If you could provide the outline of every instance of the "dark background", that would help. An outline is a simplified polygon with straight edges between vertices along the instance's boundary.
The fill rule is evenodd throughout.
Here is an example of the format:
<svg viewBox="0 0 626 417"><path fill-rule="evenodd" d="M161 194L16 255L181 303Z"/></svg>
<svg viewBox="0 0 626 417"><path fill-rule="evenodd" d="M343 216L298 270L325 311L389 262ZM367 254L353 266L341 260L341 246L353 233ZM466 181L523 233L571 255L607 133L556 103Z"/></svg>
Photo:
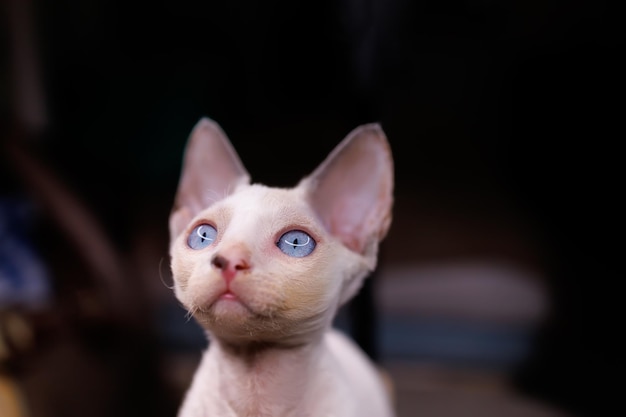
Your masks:
<svg viewBox="0 0 626 417"><path fill-rule="evenodd" d="M397 205L429 204L418 195L474 203L489 216L502 201L527 218L541 246L536 249L548 280L553 309L532 354L514 376L518 389L580 415L600 415L609 408L612 369L622 359L610 351L621 332L610 295L618 293L624 272L621 236L622 156L624 100L624 26L619 14L603 1L448 1L430 2L355 0L305 2L285 1L59 1L32 1L31 13L47 120L44 130L33 129L15 113L15 46L10 30L2 31L2 139L19 141L43 158L98 219L114 246L124 253L132 251L138 229L153 231L163 243L167 218L178 178L183 146L193 125L204 115L217 121L231 139L254 180L274 185L291 185L317 165L340 139L359 124L376 121L385 129L395 156ZM434 256L406 251L390 257L400 262ZM2 183L11 193L20 188L4 165ZM1 17L11 19L9 1ZM136 403L153 398L150 389Z"/></svg>

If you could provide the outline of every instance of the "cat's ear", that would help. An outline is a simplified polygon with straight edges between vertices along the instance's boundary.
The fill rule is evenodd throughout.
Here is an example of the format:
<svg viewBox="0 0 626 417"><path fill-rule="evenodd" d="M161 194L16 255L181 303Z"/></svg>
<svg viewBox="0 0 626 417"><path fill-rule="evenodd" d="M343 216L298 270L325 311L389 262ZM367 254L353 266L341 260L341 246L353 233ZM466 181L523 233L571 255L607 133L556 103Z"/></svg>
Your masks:
<svg viewBox="0 0 626 417"><path fill-rule="evenodd" d="M302 181L301 185L306 187L309 200L328 231L351 250L369 256L376 250L378 242L385 236L391 223L393 198L393 162L390 147L382 128L377 124L368 124L357 127L333 150L322 164L309 176Z"/></svg>
<svg viewBox="0 0 626 417"><path fill-rule="evenodd" d="M184 153L182 170L174 202L174 206L170 218L170 234L172 239L178 235L198 212L230 194L239 186L250 182L250 177L229 140L218 124L207 118L202 118L194 127L189 137Z"/></svg>

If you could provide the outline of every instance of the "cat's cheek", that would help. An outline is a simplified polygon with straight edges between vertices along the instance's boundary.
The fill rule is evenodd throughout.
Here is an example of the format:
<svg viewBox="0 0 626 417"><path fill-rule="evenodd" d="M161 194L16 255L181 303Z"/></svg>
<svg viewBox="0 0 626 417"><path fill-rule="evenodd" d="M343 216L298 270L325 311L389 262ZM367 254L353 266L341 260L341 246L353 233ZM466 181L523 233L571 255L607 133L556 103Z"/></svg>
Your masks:
<svg viewBox="0 0 626 417"><path fill-rule="evenodd" d="M284 283L284 289L287 310L295 311L304 316L313 316L332 308L336 302L337 295L341 284L340 281L333 279L334 275L331 267L331 263L322 261L318 258L328 258L328 255L322 250L309 258L300 258L294 262L288 276L292 277Z"/></svg>
<svg viewBox="0 0 626 417"><path fill-rule="evenodd" d="M206 256L195 252L189 253L189 249L183 248L173 255L172 261L174 276L174 288L176 297L188 310L200 308L207 308L215 299L220 291L224 290L219 286L224 284L220 279L216 278L209 265L201 261Z"/></svg>
<svg viewBox="0 0 626 417"><path fill-rule="evenodd" d="M204 309L208 309L227 289L224 280L214 274L200 273L202 274L194 274L190 279L186 291L186 296L194 306Z"/></svg>

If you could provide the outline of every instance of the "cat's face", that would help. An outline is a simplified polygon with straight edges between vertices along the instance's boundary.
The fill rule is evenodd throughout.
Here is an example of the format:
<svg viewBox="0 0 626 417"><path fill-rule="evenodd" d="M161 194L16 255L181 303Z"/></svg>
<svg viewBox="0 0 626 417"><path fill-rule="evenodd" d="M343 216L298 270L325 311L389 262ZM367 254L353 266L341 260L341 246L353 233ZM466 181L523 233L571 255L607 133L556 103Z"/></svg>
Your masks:
<svg viewBox="0 0 626 417"><path fill-rule="evenodd" d="M220 129L207 121L201 121L194 130L188 146L176 203L170 221L172 241L170 250L176 297L201 325L215 337L234 343L244 343L249 341L299 344L328 327L338 307L356 293L363 278L375 267L377 246L389 226L392 177L390 159L384 138L361 139L361 145L344 146L341 152L337 151L313 174L291 190L249 184L248 175Z"/></svg>
<svg viewBox="0 0 626 417"><path fill-rule="evenodd" d="M349 250L327 232L303 199L300 190L273 189L258 184L242 189L200 212L177 239L172 248L172 267L175 272L176 296L202 326L217 336L233 341L249 339L298 343L310 334L326 328L338 306L346 273L367 272L368 266L361 257ZM208 230L209 240L202 237Z"/></svg>

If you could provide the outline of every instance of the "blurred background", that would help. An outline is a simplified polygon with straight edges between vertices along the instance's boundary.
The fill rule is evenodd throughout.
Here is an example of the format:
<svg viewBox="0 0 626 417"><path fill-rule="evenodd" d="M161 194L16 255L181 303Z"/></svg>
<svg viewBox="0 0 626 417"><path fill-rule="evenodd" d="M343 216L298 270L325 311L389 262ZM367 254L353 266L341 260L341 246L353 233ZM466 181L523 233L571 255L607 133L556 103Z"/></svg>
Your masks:
<svg viewBox="0 0 626 417"><path fill-rule="evenodd" d="M7 417L137 416L174 416L206 341L194 322L188 320L170 292L167 221L179 175L183 148L192 126L204 115L216 120L229 136L255 182L288 187L310 172L348 132L361 123L380 122L394 152L396 176L394 223L381 248L379 267L357 298L340 312L336 325L348 331L393 380L398 416L604 416L613 411L620 358L614 348L623 327L617 322L618 284L624 276L621 207L624 78L624 25L607 1L500 1L481 0L424 2L404 0L268 1L230 1L4 0L0 9L0 355L0 416Z"/></svg>

